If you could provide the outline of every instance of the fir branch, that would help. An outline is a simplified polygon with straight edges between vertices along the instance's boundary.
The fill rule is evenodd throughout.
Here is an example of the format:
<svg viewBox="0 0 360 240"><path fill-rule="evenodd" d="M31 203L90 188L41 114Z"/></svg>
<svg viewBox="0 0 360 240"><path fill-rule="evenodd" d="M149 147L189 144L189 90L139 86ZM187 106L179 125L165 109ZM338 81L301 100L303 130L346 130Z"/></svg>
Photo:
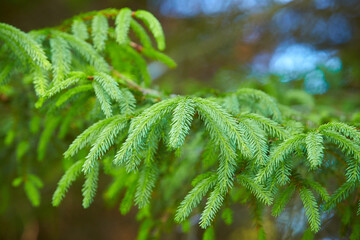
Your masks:
<svg viewBox="0 0 360 240"><path fill-rule="evenodd" d="M73 164L62 177L53 196L53 205L59 205L65 194L82 169L86 178L83 188L83 207L89 207L96 193L100 164L104 164L105 173L113 176L115 180L105 197L113 202L123 188L127 189L119 210L125 215L135 203L140 209L139 218L152 218L148 205L160 173L175 173L172 180L161 183L160 187L172 186L167 195L174 193L183 181L194 173L190 168L203 168L217 167L216 171L197 176L193 182L194 188L190 191L177 209L175 221L184 221L211 190L200 220L200 227L205 228L210 226L228 194L238 200L237 192L245 193L241 200L251 201L260 238L265 238L261 216L264 211L264 204L270 204L274 200L273 215L278 216L290 200L295 190L299 191L311 229L318 232L320 225L320 212L314 194L319 195L327 209L333 208L353 193L360 179L360 130L341 122L333 122L322 125L315 131L304 133L308 126L296 121L288 120L281 124L281 113L275 99L258 90L242 89L217 100L223 107L212 100L193 96L175 97L146 87L152 83L144 56L164 63L171 67L176 65L174 61L152 47L152 41L144 28L133 17L141 20L154 36L159 50L165 49L164 35L159 22L150 13L141 10L134 12L127 8L121 10L111 9L83 14L68 21L57 30L45 29L27 34L6 24L0 24L0 40L5 43L0 52L4 55L10 52L10 57L1 62L0 85L12 76L23 77L25 83L33 81L36 93L40 98L35 106L39 107L47 98L49 103L44 106L51 112L65 110L60 132L65 132L76 114L84 106L94 103L94 97L87 92L95 90L96 106L85 118L94 119L105 118L92 125L77 137L64 154L67 161L84 148L89 147L86 158ZM323 150L333 142L346 156L343 160L340 155L336 158L347 165L344 182L330 198L326 189L319 182L306 178L302 179L291 171L293 164L297 167L300 159L290 159L294 153L302 156L306 153L311 170L322 165ZM11 120L5 119L4 129L8 129L6 144L14 143L16 147L16 156L23 161L31 144L18 138L20 133L14 130L21 126L17 117L15 123L7 124ZM41 180L32 174L15 179L14 184L24 183L25 191L33 205L40 205ZM38 147L39 159L43 159L48 144L61 119L62 114L47 119ZM114 159L104 157L115 143L121 146ZM192 156L184 156L180 151L191 128L196 132L190 136L193 140L186 144L184 151ZM128 35L130 27L143 45L132 42ZM247 110L261 113L242 113L241 99L249 105ZM337 164L331 156L325 167L337 168ZM208 162L202 166L197 160L205 146L203 159ZM115 19L115 30L109 27L108 18ZM199 125L197 119L192 127L193 117L198 115L204 126ZM87 25L91 19L91 40L85 41L89 37ZM236 172L236 179L244 188L233 187ZM75 104L57 108L71 100L75 100ZM70 126L79 127L84 121L76 121ZM111 163L122 164L124 168L113 168ZM285 184L289 184L282 193L278 188ZM154 222L145 226L143 231L151 229ZM167 221L170 214L166 213L161 221ZM51 56L51 65L47 60L45 52ZM177 149L175 154L165 152L171 149ZM126 174L138 168L140 173ZM91 83L82 86L86 77ZM158 163L158 158L170 160ZM349 224L349 213L344 224ZM112 62L115 67L109 67L108 62ZM358 201L357 195L351 206ZM112 38L106 43L109 34ZM204 143L200 140L209 137ZM98 53L105 49L105 54ZM351 237L356 236L356 230Z"/></svg>
<svg viewBox="0 0 360 240"><path fill-rule="evenodd" d="M210 226L212 221L215 217L216 214L219 210L224 200L224 192L221 188L221 184L217 184L214 189L211 193L206 203L206 206L200 217L200 227L204 229L205 229Z"/></svg>
<svg viewBox="0 0 360 240"><path fill-rule="evenodd" d="M49 83L48 72L43 69L38 67L34 67L32 72L32 76L35 90L36 95L40 97L42 97L46 96L46 94L48 87Z"/></svg>
<svg viewBox="0 0 360 240"><path fill-rule="evenodd" d="M103 88L110 98L114 100L119 103L121 103L124 98L124 97L120 89L119 88L118 83L109 75L105 73L100 72L96 72L93 77L94 81L98 83Z"/></svg>
<svg viewBox="0 0 360 240"><path fill-rule="evenodd" d="M175 68L177 65L175 61L171 58L165 54L161 52L155 50L151 48L142 48L142 54L154 60L160 61L161 62L168 66L170 68Z"/></svg>
<svg viewBox="0 0 360 240"><path fill-rule="evenodd" d="M101 51L105 49L105 43L108 38L108 31L109 27L107 18L104 16L100 14L99 14L95 16L94 17L92 21L92 29L91 34L94 46L97 51Z"/></svg>
<svg viewBox="0 0 360 240"><path fill-rule="evenodd" d="M107 118L111 117L113 115L112 112L112 106L110 97L103 87L98 83L94 81L92 84L98 101L99 101L101 108Z"/></svg>
<svg viewBox="0 0 360 240"><path fill-rule="evenodd" d="M266 134L258 125L257 123L248 119L246 119L239 122L239 125L244 129L244 133L247 139L247 143L252 152L255 159L255 163L260 165L264 165L268 160L268 145L267 141Z"/></svg>
<svg viewBox="0 0 360 240"><path fill-rule="evenodd" d="M356 159L350 159L347 162L348 166L346 169L345 177L346 176L348 182L356 182L360 181L360 161Z"/></svg>
<svg viewBox="0 0 360 240"><path fill-rule="evenodd" d="M356 142L349 139L342 135L338 132L330 130L322 130L321 132L325 138L331 142L335 143L340 149L342 152L349 156L354 158L358 161L360 161L360 146Z"/></svg>
<svg viewBox="0 0 360 240"><path fill-rule="evenodd" d="M71 60L71 55L70 48L67 42L62 38L58 37L55 37L50 39L51 56L52 66L54 85L58 84L66 77L70 70Z"/></svg>
<svg viewBox="0 0 360 240"><path fill-rule="evenodd" d="M280 163L284 161L286 157L293 153L296 148L300 145L304 143L306 136L305 134L299 134L287 139L278 146L273 150L271 151L270 155L269 160L265 166L259 171L256 177L256 181L261 182L263 182L275 172Z"/></svg>
<svg viewBox="0 0 360 240"><path fill-rule="evenodd" d="M83 21L88 21L94 19L96 15L101 15L107 18L111 18L116 17L119 11L118 9L111 8L105 9L98 11L93 11L84 13L77 15L72 18L66 20L60 25L54 28L61 30L61 31L65 31L69 29L75 19L80 19Z"/></svg>
<svg viewBox="0 0 360 240"><path fill-rule="evenodd" d="M329 130L338 132L345 136L346 137L352 139L359 144L360 144L360 131L355 128L355 127L347 125L347 124L339 122L331 122L320 126L318 129L321 132L325 130Z"/></svg>
<svg viewBox="0 0 360 240"><path fill-rule="evenodd" d="M241 88L235 93L238 95L244 97L251 98L255 100L261 101L262 103L266 105L269 112L276 121L280 122L281 120L281 114L276 102L274 99L265 93L259 90L247 88Z"/></svg>
<svg viewBox="0 0 360 240"><path fill-rule="evenodd" d="M276 122L270 119L255 113L243 113L239 115L239 119L248 118L246 119L251 119L257 122L270 136L274 138L278 138L280 140L285 140L289 134L281 125Z"/></svg>
<svg viewBox="0 0 360 240"><path fill-rule="evenodd" d="M209 133L214 143L218 145L220 149L220 164L218 169L219 181L220 186L221 184L221 188L225 193L232 185L232 180L236 166L236 155L235 148L236 150L236 145L240 147L244 146L244 137L241 133L238 125L234 119L217 104L211 100L199 98L192 98L196 104L196 108L200 116L205 123L205 127Z"/></svg>
<svg viewBox="0 0 360 240"><path fill-rule="evenodd" d="M153 161L149 161L144 164L144 165L142 170L140 171L137 186L135 197L135 202L139 207L140 208L147 206L150 201L152 191L155 186L156 181L158 176L158 169L156 165Z"/></svg>
<svg viewBox="0 0 360 240"><path fill-rule="evenodd" d="M122 94L123 98L122 98L120 103L119 103L121 107L122 111L125 115L131 115L134 113L136 105L136 100L134 96L128 89L124 88L122 89L121 90Z"/></svg>
<svg viewBox="0 0 360 240"><path fill-rule="evenodd" d="M97 122L92 125L79 135L76 138L72 143L64 154L65 159L66 158L70 158L74 156L78 153L78 151L82 149L96 140L106 126L112 123L112 121L121 118L117 115L113 116L113 117L101 120Z"/></svg>
<svg viewBox="0 0 360 240"><path fill-rule="evenodd" d="M116 41L121 45L126 44L128 41L128 33L130 26L132 14L132 11L128 8L124 8L120 10L117 16L115 21Z"/></svg>
<svg viewBox="0 0 360 240"><path fill-rule="evenodd" d="M169 143L170 146L175 149L178 148L183 145L186 135L188 134L195 110L195 105L192 99L190 98L182 98L178 103L176 107L173 112L173 116L171 126L172 126L169 134L170 138Z"/></svg>
<svg viewBox="0 0 360 240"><path fill-rule="evenodd" d="M206 170L215 164L218 159L219 151L218 145L214 144L212 140L209 140L206 144L202 154L202 167L205 171Z"/></svg>
<svg viewBox="0 0 360 240"><path fill-rule="evenodd" d="M85 73L81 72L70 72L68 78L62 81L60 81L56 83L54 83L54 86L47 90L45 97L51 97L65 89L77 83L81 80L85 79L86 77Z"/></svg>
<svg viewBox="0 0 360 240"><path fill-rule="evenodd" d="M133 31L140 41L143 46L147 48L151 48L152 46L151 40L145 29L135 20L133 19L131 19L130 24L130 26Z"/></svg>
<svg viewBox="0 0 360 240"><path fill-rule="evenodd" d="M289 161L282 161L279 165L277 170L275 174L275 179L276 177L277 183L281 186L282 186L290 182L290 177L289 177L291 174L291 166Z"/></svg>
<svg viewBox="0 0 360 240"><path fill-rule="evenodd" d="M154 161L155 155L158 149L158 144L160 140L161 136L161 131L163 127L161 123L152 127L149 131L145 145L148 148L144 151L143 156L145 158L144 163L142 170L139 174L139 178L137 183L137 187L135 195L135 203L141 208L147 206L150 201L151 194L157 180L159 172L157 165Z"/></svg>
<svg viewBox="0 0 360 240"><path fill-rule="evenodd" d="M58 183L58 185L53 195L52 200L52 205L54 206L58 206L61 202L72 183L74 182L81 172L83 161L81 160L76 162L71 166L71 167L67 169L65 173L62 177Z"/></svg>
<svg viewBox="0 0 360 240"><path fill-rule="evenodd" d="M47 70L49 70L51 66L50 62L48 61L44 52L40 45L32 39L29 35L14 27L4 23L0 23L0 38L13 49L15 54L19 52L15 48L20 49L21 53L26 53L27 58L34 64L40 68ZM20 59L24 57L17 54Z"/></svg>
<svg viewBox="0 0 360 240"><path fill-rule="evenodd" d="M82 93L94 90L93 85L91 84L84 84L86 85L81 85L73 88L69 90L60 96L55 103L55 106L58 107L59 107L65 103L71 98L76 95L80 93Z"/></svg>
<svg viewBox="0 0 360 240"><path fill-rule="evenodd" d="M346 182L340 186L331 196L330 198L326 203L324 207L325 210L328 210L332 209L339 203L348 197L354 190L357 185L356 183L352 182Z"/></svg>
<svg viewBox="0 0 360 240"><path fill-rule="evenodd" d="M308 133L305 140L308 158L311 168L316 168L320 166L321 166L322 161L324 153L323 138L321 134L315 132L311 132L309 133Z"/></svg>
<svg viewBox="0 0 360 240"><path fill-rule="evenodd" d="M222 99L222 106L228 110L231 114L236 115L240 114L240 111L241 109L238 97L235 93L234 93L224 96L226 97Z"/></svg>
<svg viewBox="0 0 360 240"><path fill-rule="evenodd" d="M162 51L163 50L165 49L165 39L164 35L160 22L149 12L143 10L139 10L134 13L134 15L135 17L141 20L142 20L152 33L157 43L157 45L158 49Z"/></svg>
<svg viewBox="0 0 360 240"><path fill-rule="evenodd" d="M93 66L100 72L108 72L109 70L109 66L102 56L98 54L94 48L88 43L87 42L67 33L58 31L53 31L53 34L62 38L67 41L69 45L81 55Z"/></svg>
<svg viewBox="0 0 360 240"><path fill-rule="evenodd" d="M89 38L89 34L88 33L86 24L80 19L75 19L71 27L71 28L73 35L82 40L85 40Z"/></svg>
<svg viewBox="0 0 360 240"><path fill-rule="evenodd" d="M85 175L85 181L82 190L83 197L83 201L82 204L84 208L88 208L93 201L93 200L95 196L98 184L99 167L99 163L97 162L95 162L90 172Z"/></svg>
<svg viewBox="0 0 360 240"><path fill-rule="evenodd" d="M112 118L111 122L104 127L99 133L90 150L87 156L83 166L83 173L89 173L94 166L96 161L100 159L109 149L114 143L115 139L119 133L119 132L124 130L128 124L128 117L118 116L116 118Z"/></svg>
<svg viewBox="0 0 360 240"><path fill-rule="evenodd" d="M16 42L14 41L9 41L5 43L2 49L1 49L3 53L8 52L10 49L10 58L16 65L20 65L23 69L24 71L31 70L32 67L35 66L40 68L39 66L35 64L31 58L30 59L26 51L22 48L20 48L18 47ZM17 59L18 61L18 62L16 61Z"/></svg>
<svg viewBox="0 0 360 240"><path fill-rule="evenodd" d="M263 203L269 205L272 203L273 199L270 192L267 190L265 188L262 184L257 183L250 178L250 177L243 174L239 174L238 176L237 174L237 178L241 185L242 185L252 192L256 198L262 202Z"/></svg>
<svg viewBox="0 0 360 240"><path fill-rule="evenodd" d="M317 193L318 193L325 203L326 202L330 199L330 196L325 187L324 187L318 182L312 180L306 179L304 182Z"/></svg>
<svg viewBox="0 0 360 240"><path fill-rule="evenodd" d="M320 215L318 205L315 198L313 194L308 188L302 187L301 187L299 191L300 197L303 203L308 221L313 232L318 232L320 229L320 223L321 223L320 219Z"/></svg>
<svg viewBox="0 0 360 240"><path fill-rule="evenodd" d="M137 117L132 120L130 128L128 137L115 157L114 162L116 164L126 163L128 167L128 172L136 168L138 164L137 156L140 154L139 150L143 148L144 142L148 133L150 129L153 125L158 123L160 119L161 119L175 107L175 105L179 100L179 98L174 98L165 100L150 107Z"/></svg>
<svg viewBox="0 0 360 240"><path fill-rule="evenodd" d="M185 198L180 204L176 212L175 219L178 223L183 222L190 214L193 209L194 208L199 204L202 199L207 193L207 192L215 186L217 179L217 175L212 173L208 176L197 183L191 191L187 194Z"/></svg>

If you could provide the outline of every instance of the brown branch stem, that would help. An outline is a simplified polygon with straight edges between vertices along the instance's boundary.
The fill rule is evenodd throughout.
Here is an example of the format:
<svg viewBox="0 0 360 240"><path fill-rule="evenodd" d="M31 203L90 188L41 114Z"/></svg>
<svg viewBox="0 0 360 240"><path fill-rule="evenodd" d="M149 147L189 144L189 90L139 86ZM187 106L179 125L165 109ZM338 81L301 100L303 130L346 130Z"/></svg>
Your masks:
<svg viewBox="0 0 360 240"><path fill-rule="evenodd" d="M153 89L145 88L142 87L135 82L131 80L131 79L114 69L112 69L112 74L116 77L122 79L124 82L125 80L125 86L129 88L142 93L142 95L150 95L157 96L160 101L160 99L161 93L158 91Z"/></svg>

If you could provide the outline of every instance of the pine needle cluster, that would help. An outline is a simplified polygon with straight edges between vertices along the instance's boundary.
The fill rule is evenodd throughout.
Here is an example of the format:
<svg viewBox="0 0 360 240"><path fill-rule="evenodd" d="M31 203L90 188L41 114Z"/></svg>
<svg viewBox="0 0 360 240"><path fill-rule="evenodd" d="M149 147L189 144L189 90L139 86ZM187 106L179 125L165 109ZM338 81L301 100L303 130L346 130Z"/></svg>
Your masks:
<svg viewBox="0 0 360 240"><path fill-rule="evenodd" d="M0 40L3 45L0 51L0 83L4 87L19 84L33 85L35 95L29 97L31 104L30 131L38 140L27 141L26 136L14 130L18 126L10 120L4 125L7 130L5 142L8 146L15 145L21 175L12 182L14 186L24 185L25 192L32 204L36 206L40 205L42 182L34 173L33 162L27 154L33 145L38 149L35 159L46 162L53 142L66 136L74 138L63 155L65 170L53 195L52 204L57 207L65 197L71 185L83 174L84 180L82 191L84 208L88 208L97 196L96 192L102 173L111 176L113 181L103 195L106 201L119 203L119 211L125 215L135 205L139 207L138 217L142 222L138 238L145 239L158 222L154 218L159 215L158 203L164 204L161 211L171 215L176 223L184 223L200 210L199 225L205 229L204 239L214 239L215 223L220 212L225 209L222 215L226 223L232 223L231 205L247 202L254 213L254 221L259 230L259 238L266 238L261 218L267 205L275 216L279 216L293 198L297 197L302 202L311 231L318 232L321 228L321 215L326 211L333 211L346 200L356 198L360 177L360 130L343 122L329 122L313 128L304 125L288 116L274 98L259 90L244 88L218 96L207 97L171 95L149 88L152 84L147 68L147 61L159 61L170 67L175 67L176 63L162 52L166 45L163 31L159 22L151 13L143 10L134 11L125 9L109 9L83 14L66 21L57 27L38 30L27 33L5 23L0 23ZM328 173L343 168L337 188L331 192L324 187L330 178ZM241 196L235 197L237 192L242 192ZM39 116L46 116L45 121Z"/></svg>

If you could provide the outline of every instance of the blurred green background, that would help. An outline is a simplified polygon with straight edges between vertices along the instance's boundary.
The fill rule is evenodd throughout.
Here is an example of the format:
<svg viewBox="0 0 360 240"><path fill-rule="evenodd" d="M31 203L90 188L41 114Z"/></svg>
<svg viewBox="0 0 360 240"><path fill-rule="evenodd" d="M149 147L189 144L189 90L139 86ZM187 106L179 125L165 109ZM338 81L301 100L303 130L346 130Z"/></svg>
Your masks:
<svg viewBox="0 0 360 240"><path fill-rule="evenodd" d="M360 123L360 2L356 0L184 0L140 0L136 1L104 0L0 0L0 21L11 24L25 31L57 25L67 18L80 13L99 9L129 7L133 9L145 9L151 11L162 23L167 41L166 53L178 62L178 67L173 71L156 62L150 63L148 67L157 87L172 93L185 94L201 94L211 88L214 93L234 90L240 86L257 87L276 97L281 102L303 110L308 113L308 118L315 123L321 123L333 118ZM97 197L93 206L87 210L81 209L80 185L76 183L59 209L51 207L51 198L56 182L45 187L42 192L43 196L42 205L34 210L25 199L23 191L19 190L15 198L11 198L14 212L0 217L0 239L135 239L138 226L134 217L136 209L126 216L121 216L117 209L106 208L101 197ZM223 239L254 239L256 235L244 209L239 208L236 215L236 225L229 227L224 226ZM274 224L293 232L304 225L305 220L290 215L281 217L276 223L272 218L266 221L268 229L275 229ZM327 230L319 234L319 239L340 239L331 227L336 221L323 224ZM179 229L179 234L173 233L163 239L198 239L198 234L181 235ZM290 239L291 234L285 230L279 235L273 230L272 239ZM100 191L106 185L105 180L100 182ZM0 194L1 203L6 202L5 195ZM6 156L1 156L2 160L6 162Z"/></svg>

